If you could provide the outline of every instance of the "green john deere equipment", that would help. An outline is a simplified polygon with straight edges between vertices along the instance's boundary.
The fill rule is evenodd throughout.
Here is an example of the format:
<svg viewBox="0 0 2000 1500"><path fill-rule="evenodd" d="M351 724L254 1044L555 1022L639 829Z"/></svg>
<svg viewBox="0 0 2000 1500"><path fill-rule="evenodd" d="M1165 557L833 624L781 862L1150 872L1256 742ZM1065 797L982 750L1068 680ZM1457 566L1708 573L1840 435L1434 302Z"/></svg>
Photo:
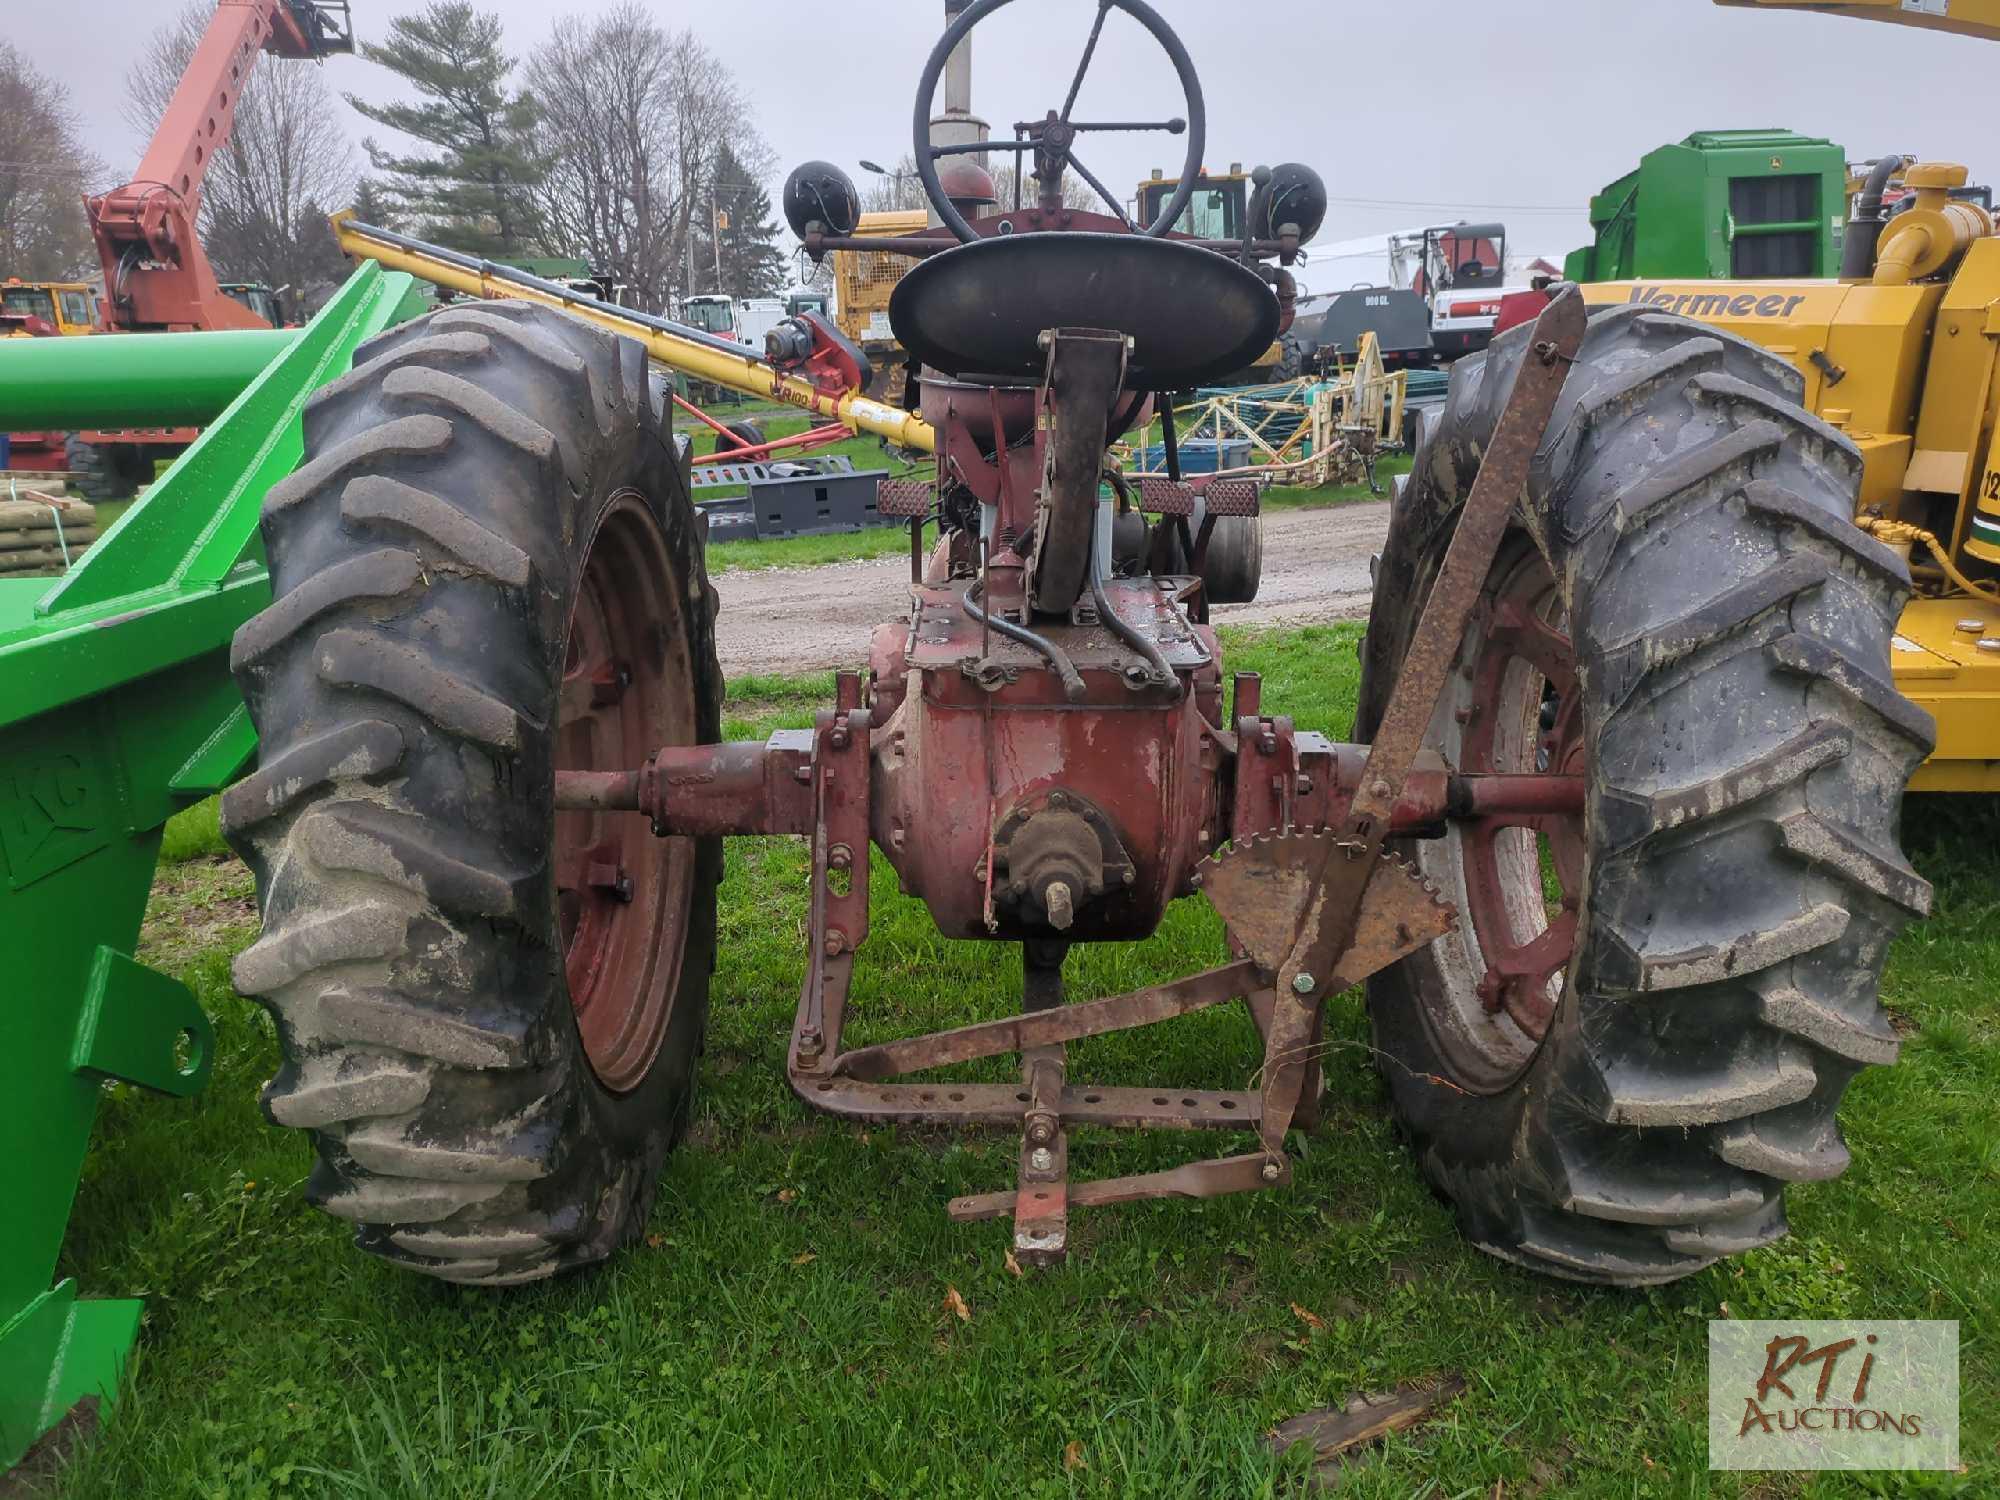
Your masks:
<svg viewBox="0 0 2000 1500"><path fill-rule="evenodd" d="M0 1015L4 1118L13 1197L0 1238L0 1472L81 1401L113 1402L140 1319L139 1300L83 1298L73 1280L52 1281L100 1095L114 1081L181 1098L201 1090L211 1066L212 1029L187 987L133 958L165 821L228 783L254 758L256 739L227 667L236 627L270 602L257 510L267 487L298 464L305 398L349 369L355 347L389 323L412 278L364 266L306 329L10 341L4 384L10 419L34 427L203 424L202 435L69 573L58 579L0 579L0 932L12 979Z"/></svg>
<svg viewBox="0 0 2000 1500"><path fill-rule="evenodd" d="M1712 279L1719 278L1827 277L1838 275L1846 207L1846 167L1844 149L1828 141L1780 130L1700 131L1647 153L1636 170L1611 183L1590 201L1595 242L1570 253L1565 262L1565 279L1581 283L1640 278Z"/></svg>

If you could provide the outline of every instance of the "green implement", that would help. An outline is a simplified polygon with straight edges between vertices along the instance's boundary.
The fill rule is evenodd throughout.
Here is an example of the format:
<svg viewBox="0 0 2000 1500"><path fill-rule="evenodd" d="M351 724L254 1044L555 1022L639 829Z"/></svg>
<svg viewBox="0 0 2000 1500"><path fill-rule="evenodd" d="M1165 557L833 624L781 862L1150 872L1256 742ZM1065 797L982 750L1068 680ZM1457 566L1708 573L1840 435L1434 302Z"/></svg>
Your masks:
<svg viewBox="0 0 2000 1500"><path fill-rule="evenodd" d="M1845 151L1835 143L1782 130L1700 131L1646 153L1637 169L1607 186L1590 201L1594 242L1571 253L1565 263L1565 278L1579 283L1638 278L1684 279L1768 279L1776 277L1830 277L1839 273L1844 223L1847 215Z"/></svg>
<svg viewBox="0 0 2000 1500"><path fill-rule="evenodd" d="M235 628L270 601L257 517L267 488L293 469L302 450L301 411L310 393L349 370L356 347L391 322L412 278L364 264L304 330L0 341L0 403L11 424L62 426L208 424L200 437L64 578L0 580L0 933L9 979L0 1007L0 1118L14 1193L0 1235L0 1472L11 1466L79 1401L113 1402L142 1314L139 1301L82 1299L72 1280L51 1285L100 1095L107 1084L132 1084L175 1098L198 1092L209 1074L214 1035L188 988L133 958L166 818L228 784L253 758L256 741L227 666Z"/></svg>
<svg viewBox="0 0 2000 1500"><path fill-rule="evenodd" d="M248 384L301 336L298 329L260 330L10 340L4 355L4 408L9 426L19 429L197 426L212 422Z"/></svg>

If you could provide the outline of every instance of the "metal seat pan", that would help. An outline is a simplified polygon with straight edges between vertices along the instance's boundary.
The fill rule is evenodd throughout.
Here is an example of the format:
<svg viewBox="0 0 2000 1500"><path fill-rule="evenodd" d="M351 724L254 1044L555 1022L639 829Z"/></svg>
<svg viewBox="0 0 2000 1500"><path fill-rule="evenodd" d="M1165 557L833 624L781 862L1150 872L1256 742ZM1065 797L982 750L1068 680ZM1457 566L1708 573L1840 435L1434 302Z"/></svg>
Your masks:
<svg viewBox="0 0 2000 1500"><path fill-rule="evenodd" d="M1002 236L975 241L919 262L904 275L891 296L889 312L896 338L925 364L953 376L1039 380L1047 357L1036 341L1045 328L1114 329L1133 338L1126 383L1136 389L1177 390L1213 381L1245 368L1272 343L1280 316L1276 297L1258 274L1233 259L1186 242L1115 233L1047 232Z"/></svg>

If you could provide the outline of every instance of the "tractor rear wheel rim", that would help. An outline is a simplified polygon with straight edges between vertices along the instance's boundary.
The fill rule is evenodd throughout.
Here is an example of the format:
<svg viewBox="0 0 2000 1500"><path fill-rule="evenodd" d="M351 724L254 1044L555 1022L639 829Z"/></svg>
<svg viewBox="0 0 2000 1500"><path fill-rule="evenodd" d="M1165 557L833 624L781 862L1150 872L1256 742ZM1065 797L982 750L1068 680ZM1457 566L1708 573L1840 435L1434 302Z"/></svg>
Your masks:
<svg viewBox="0 0 2000 1500"><path fill-rule="evenodd" d="M1466 916L1485 968L1475 987L1475 998L1486 1014L1507 1014L1527 1039L1538 1045L1548 1032L1574 950L1586 839L1581 814L1501 813L1461 821L1457 827L1468 907ZM1460 771L1579 775L1586 769L1574 653L1551 573L1540 552L1528 546L1503 557L1470 666L1466 724L1459 755Z"/></svg>
<svg viewBox="0 0 2000 1500"><path fill-rule="evenodd" d="M555 816L555 873L566 979L584 1051L600 1082L612 1092L628 1092L645 1078L667 1031L687 938L696 869L694 840L654 837L646 820L621 812L561 812ZM615 496L602 514L585 555L565 637L556 740L557 770L629 770L664 745L692 743L697 720L694 674L684 633L671 625L686 616L662 527L642 497L630 491Z"/></svg>

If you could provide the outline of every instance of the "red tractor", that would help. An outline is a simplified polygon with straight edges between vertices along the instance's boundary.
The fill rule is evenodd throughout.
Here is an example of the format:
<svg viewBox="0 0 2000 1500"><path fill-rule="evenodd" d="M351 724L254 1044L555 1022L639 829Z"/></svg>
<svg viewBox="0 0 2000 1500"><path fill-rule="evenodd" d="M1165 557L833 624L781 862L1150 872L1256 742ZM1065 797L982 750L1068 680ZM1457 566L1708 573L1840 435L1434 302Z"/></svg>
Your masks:
<svg viewBox="0 0 2000 1500"><path fill-rule="evenodd" d="M1799 409L1797 375L1748 343L1635 306L1586 319L1574 288L1454 371L1450 399L1393 514L1365 643L1359 719L1346 743L1295 723L1250 674L1227 672L1209 605L1240 587L1259 497L1251 483L1122 475L1110 448L1160 397L1240 367L1277 332L1279 271L1318 227L1326 195L1305 168L1271 172L1242 239L1204 243L1168 233L1202 164L1205 105L1185 48L1142 0L1108 0L1159 39L1186 91L1184 187L1149 225L1062 206L1064 173L1098 184L1078 148L1103 124L1054 109L984 149L1020 154L1041 188L1034 206L965 219L942 190L928 127L939 73L968 30L1010 0L976 0L951 23L927 62L915 110L916 166L942 228L899 240L856 239L853 184L820 163L792 175L785 201L805 245L909 254L890 314L938 440L933 479L882 493L913 534L909 602L807 730L727 744L700 524L640 347L545 309L505 301L445 309L379 336L307 410L304 460L263 509L275 600L235 638L233 665L262 739L261 768L226 795L225 829L256 872L265 928L234 976L274 1013L287 1060L264 1097L271 1119L315 1134L312 1200L354 1224L361 1247L429 1276L494 1286L599 1261L644 1228L661 1162L685 1124L716 955L715 895L724 836L800 836L811 848L812 915L786 1072L802 1101L844 1119L1002 1129L1019 1140L1017 1181L948 1205L955 1219L1008 1218L1022 1259L1059 1259L1075 1208L1283 1187L1293 1175L1287 1133L1317 1115L1322 1009L1362 981L1390 1101L1426 1171L1483 1249L1547 1273L1621 1285L1669 1280L1784 1233L1783 1185L1837 1175L1846 1159L1833 1111L1849 1078L1897 1049L1875 991L1887 942L1929 894L1897 848L1898 801L1932 731L1887 674L1905 564L1852 528L1856 450ZM1019 946L1020 1011L941 1033L850 1046L847 994L868 937L870 860L884 860L947 937ZM1069 1076L1067 1044L1242 999L1264 1036L1262 1067L1238 1089L1107 1087ZM1229 932L1214 966L1170 983L1071 1003L1062 966L1073 943L1143 941L1175 899L1211 901ZM1235 1142L1217 1156L1133 1177L1071 1177L1077 1126L1214 1131ZM910 1076L1002 1054L1020 1059L1010 1084Z"/></svg>

